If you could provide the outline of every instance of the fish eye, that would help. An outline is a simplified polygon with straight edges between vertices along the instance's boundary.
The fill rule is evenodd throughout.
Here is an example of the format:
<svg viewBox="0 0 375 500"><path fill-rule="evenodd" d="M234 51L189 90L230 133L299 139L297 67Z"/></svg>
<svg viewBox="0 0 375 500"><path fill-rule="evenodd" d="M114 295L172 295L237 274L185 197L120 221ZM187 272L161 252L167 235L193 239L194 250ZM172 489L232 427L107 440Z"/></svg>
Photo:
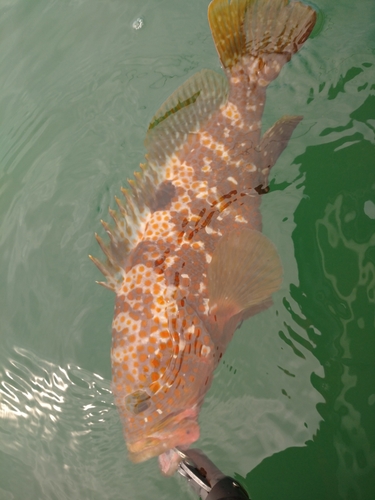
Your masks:
<svg viewBox="0 0 375 500"><path fill-rule="evenodd" d="M150 407L151 403L151 399L149 395L144 391L136 391L125 397L125 404L127 409L135 415L137 415L143 412Z"/></svg>

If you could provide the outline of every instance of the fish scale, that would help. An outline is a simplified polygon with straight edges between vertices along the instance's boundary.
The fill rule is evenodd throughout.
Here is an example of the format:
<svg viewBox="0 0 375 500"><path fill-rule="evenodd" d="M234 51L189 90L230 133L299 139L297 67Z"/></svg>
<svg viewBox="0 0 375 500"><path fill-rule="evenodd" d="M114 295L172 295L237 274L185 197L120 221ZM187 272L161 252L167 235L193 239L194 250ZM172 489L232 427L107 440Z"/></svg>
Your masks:
<svg viewBox="0 0 375 500"><path fill-rule="evenodd" d="M168 450L177 446L186 447L199 438L198 414L215 369L240 322L270 306L273 293L279 289L282 279L282 266L275 247L261 232L260 206L262 195L268 192L268 175L302 117L285 115L261 136L261 124L267 87L311 33L317 16L313 9L298 2L289 3L285 0L212 0L208 10L209 23L225 76L205 69L189 78L160 108L150 122L145 141L146 162L129 182L130 190L122 190L126 201L115 198L120 211L109 210L115 226L102 222L109 237L109 245L95 235L107 259L105 263L91 257L107 279L102 284L116 293L115 309L112 327L112 390L123 425L130 458L137 462L159 455L162 471L170 473Z"/></svg>

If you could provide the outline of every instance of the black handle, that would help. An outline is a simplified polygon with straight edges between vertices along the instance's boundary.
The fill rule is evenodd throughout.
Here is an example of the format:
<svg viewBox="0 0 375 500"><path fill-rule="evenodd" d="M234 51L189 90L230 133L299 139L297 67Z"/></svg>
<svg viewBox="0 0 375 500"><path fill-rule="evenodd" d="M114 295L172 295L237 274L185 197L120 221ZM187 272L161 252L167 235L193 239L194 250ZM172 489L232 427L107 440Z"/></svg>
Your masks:
<svg viewBox="0 0 375 500"><path fill-rule="evenodd" d="M218 481L211 490L205 500L250 500L250 499L246 492L239 483L230 477L226 476Z"/></svg>

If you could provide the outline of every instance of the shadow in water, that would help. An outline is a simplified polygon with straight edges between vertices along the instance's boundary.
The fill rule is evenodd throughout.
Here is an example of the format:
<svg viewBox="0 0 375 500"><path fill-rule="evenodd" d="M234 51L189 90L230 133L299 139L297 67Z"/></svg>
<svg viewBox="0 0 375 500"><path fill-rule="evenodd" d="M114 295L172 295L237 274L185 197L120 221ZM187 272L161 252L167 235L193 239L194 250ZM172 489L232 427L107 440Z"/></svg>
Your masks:
<svg viewBox="0 0 375 500"><path fill-rule="evenodd" d="M303 447L292 447L265 459L242 480L250 493L253 500L284 498L299 500L375 499L375 328L374 324L375 298L375 158L374 124L375 96L369 95L362 105L350 115L348 124L334 129L327 129L320 133L322 137L330 136L331 142L307 148L306 152L296 159L305 178L304 196L295 213L296 226L293 235L300 282L298 286L291 285L291 295L300 308L296 312L290 304L285 304L293 318L305 331L304 339L291 330L287 339L289 347L310 350L322 365L324 372L322 377L312 373L311 383L325 400L316 406L322 420L312 440Z"/></svg>

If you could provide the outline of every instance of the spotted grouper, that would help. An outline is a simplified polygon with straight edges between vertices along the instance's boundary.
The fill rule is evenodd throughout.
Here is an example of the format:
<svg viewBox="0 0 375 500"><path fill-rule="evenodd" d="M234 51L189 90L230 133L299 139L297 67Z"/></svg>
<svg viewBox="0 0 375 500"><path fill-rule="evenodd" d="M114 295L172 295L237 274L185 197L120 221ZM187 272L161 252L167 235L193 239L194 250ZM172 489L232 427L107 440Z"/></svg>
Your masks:
<svg viewBox="0 0 375 500"><path fill-rule="evenodd" d="M136 463L158 455L163 469L168 469L167 452L175 447L186 448L199 438L198 414L215 369L240 322L270 306L273 293L281 286L282 268L275 246L261 232L260 204L262 195L268 192L268 173L286 146L302 116L284 116L262 135L261 122L267 87L278 75L284 64L300 49L314 27L316 14L312 8L299 2L290 3L286 0L213 0L208 7L209 24L225 76L209 70L202 70L188 79L160 108L152 119L145 136L146 162L129 182L131 188L122 190L125 200L116 199L118 210L109 210L115 224L102 223L109 237L109 244L95 235L106 257L105 263L91 257L106 278L105 286L115 292L116 296L112 333L112 390L123 425L129 456Z"/></svg>

